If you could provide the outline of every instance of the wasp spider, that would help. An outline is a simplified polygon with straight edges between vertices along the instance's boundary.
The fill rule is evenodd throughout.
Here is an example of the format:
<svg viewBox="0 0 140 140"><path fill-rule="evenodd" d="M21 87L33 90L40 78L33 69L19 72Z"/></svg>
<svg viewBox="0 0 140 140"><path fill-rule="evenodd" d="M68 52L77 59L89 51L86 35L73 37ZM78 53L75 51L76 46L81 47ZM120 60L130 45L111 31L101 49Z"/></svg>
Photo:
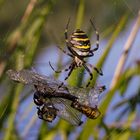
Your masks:
<svg viewBox="0 0 140 140"><path fill-rule="evenodd" d="M97 68L92 65L87 63L84 59L88 57L92 57L94 54L94 52L98 50L99 46L99 34L92 20L90 19L91 24L93 28L95 31L97 39L96 42L96 47L92 49L91 48L91 44L89 39L85 32L80 29L76 29L71 35L68 39L68 27L70 22L70 18L66 26L65 33L64 32L65 37L66 45L69 51L70 52L67 52L58 46L59 49L64 53L72 58L73 60L69 66L68 68L64 69L64 71L69 71L67 76L66 76L64 80L67 80L71 74L73 70L74 69L78 67L82 67L83 66L89 74L90 76L90 80L87 84L86 87L88 87L90 83L90 82L93 78L93 75L89 68L94 68L94 69L98 74L103 75L102 71L97 69ZM53 70L57 73L63 72L62 71L56 71L52 66L50 62L49 63L50 65ZM62 85L60 87L64 84L62 82Z"/></svg>

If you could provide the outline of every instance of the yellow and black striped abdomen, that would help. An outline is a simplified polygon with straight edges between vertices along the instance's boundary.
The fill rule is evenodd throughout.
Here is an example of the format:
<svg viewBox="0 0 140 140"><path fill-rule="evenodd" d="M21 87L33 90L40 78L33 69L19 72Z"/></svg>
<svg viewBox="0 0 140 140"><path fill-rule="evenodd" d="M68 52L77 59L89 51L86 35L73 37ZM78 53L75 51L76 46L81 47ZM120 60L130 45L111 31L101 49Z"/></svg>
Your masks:
<svg viewBox="0 0 140 140"><path fill-rule="evenodd" d="M85 105L81 104L78 102L73 102L71 105L72 107L78 110L84 114L91 119L95 119L99 117L101 113L100 112L97 108L96 106L95 108Z"/></svg>
<svg viewBox="0 0 140 140"><path fill-rule="evenodd" d="M91 46L90 45L90 41L88 37L85 32L79 29L76 30L76 31L72 33L70 40L70 42L72 45L73 49L83 52L89 52Z"/></svg>
<svg viewBox="0 0 140 140"><path fill-rule="evenodd" d="M99 117L100 113L100 111L96 108L89 107L85 106L87 107L83 106L82 108L82 112L88 117L92 119L95 119Z"/></svg>

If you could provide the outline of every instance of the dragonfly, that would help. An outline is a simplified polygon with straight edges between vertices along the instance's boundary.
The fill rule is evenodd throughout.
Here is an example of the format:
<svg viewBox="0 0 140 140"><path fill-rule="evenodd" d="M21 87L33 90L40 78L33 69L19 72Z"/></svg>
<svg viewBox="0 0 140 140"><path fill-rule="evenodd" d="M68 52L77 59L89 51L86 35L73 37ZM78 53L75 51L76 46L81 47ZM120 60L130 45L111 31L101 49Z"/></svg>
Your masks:
<svg viewBox="0 0 140 140"><path fill-rule="evenodd" d="M33 98L38 110L37 114L38 114L39 118L45 120L49 122L52 122L57 116L69 122L73 125L80 125L84 122L81 121L82 114L83 114L92 119L96 119L100 114L100 112L97 107L98 102L100 93L101 93L105 90L105 86L97 86L91 89L89 88L84 88L72 87L64 85L58 89L58 87L62 82L57 80L52 77L45 76L33 71L24 69L20 71L10 70L7 71L7 74L11 80L25 84L33 85L35 88L35 92Z"/></svg>

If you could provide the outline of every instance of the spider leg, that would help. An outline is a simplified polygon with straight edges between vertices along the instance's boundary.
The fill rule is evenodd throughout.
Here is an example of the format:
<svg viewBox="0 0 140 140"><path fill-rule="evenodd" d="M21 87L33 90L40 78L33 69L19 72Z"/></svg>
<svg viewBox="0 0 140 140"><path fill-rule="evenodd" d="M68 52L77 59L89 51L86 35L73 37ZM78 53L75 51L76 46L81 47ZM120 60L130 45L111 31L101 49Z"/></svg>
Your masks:
<svg viewBox="0 0 140 140"><path fill-rule="evenodd" d="M99 69L94 66L88 63L87 63L90 67L94 69L96 72L102 76L103 74L102 70L101 69L97 70Z"/></svg>
<svg viewBox="0 0 140 140"><path fill-rule="evenodd" d="M94 56L94 53L90 50L88 55L82 57L87 58L85 57L90 57Z"/></svg>
<svg viewBox="0 0 140 140"><path fill-rule="evenodd" d="M99 34L95 26L95 25L91 19L90 20L91 24L96 34L96 48L92 49L91 52L97 51L99 47Z"/></svg>
<svg viewBox="0 0 140 140"><path fill-rule="evenodd" d="M64 71L68 71L71 67L71 64L69 67L62 70L56 71L52 65L50 61L49 60L49 64L52 69L55 73L60 73Z"/></svg>
<svg viewBox="0 0 140 140"><path fill-rule="evenodd" d="M67 78L66 76L64 80L67 80L71 74L72 72L75 67L74 63L72 63L69 67L70 70L67 76Z"/></svg>
<svg viewBox="0 0 140 140"><path fill-rule="evenodd" d="M57 46L62 52L71 57L73 57L73 55L69 53L68 53L60 47L58 46Z"/></svg>
<svg viewBox="0 0 140 140"><path fill-rule="evenodd" d="M68 38L68 27L70 22L70 18L69 17L68 22L66 26L64 34L65 36L66 45L68 46L69 43Z"/></svg>
<svg viewBox="0 0 140 140"><path fill-rule="evenodd" d="M90 80L87 84L86 86L87 88L90 84L90 82L93 78L93 75L90 70L86 65L85 62L83 65L85 69L86 69L90 76Z"/></svg>
<svg viewBox="0 0 140 140"><path fill-rule="evenodd" d="M69 67L70 70L68 74L65 78L64 80L66 81L68 79L72 72L75 67L74 63L72 63ZM62 87L64 84L64 82L62 82L60 86L59 85L58 89Z"/></svg>

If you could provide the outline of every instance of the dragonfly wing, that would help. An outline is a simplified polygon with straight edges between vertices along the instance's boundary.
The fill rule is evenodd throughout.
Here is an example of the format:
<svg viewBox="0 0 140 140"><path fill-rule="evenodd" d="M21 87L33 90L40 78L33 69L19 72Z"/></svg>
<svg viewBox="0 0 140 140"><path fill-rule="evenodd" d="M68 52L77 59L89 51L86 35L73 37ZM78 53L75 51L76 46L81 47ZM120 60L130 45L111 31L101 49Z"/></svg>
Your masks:
<svg viewBox="0 0 140 140"><path fill-rule="evenodd" d="M53 77L49 77L44 75L39 74L36 72L24 69L20 71L12 70L13 69L7 71L7 73L8 77L13 80L17 82L23 83L24 84L35 85L39 87L40 88L50 89L57 90L58 88L61 84L61 82L57 80L56 81ZM68 87L64 86L60 88L61 91L65 91L64 90L66 91L67 88Z"/></svg>
<svg viewBox="0 0 140 140"><path fill-rule="evenodd" d="M87 105L91 107L94 107L98 105L99 99L100 94L105 90L105 86L95 86L95 87L91 89L89 88L82 88L68 87L69 93L77 97L78 97L78 102L81 104Z"/></svg>
<svg viewBox="0 0 140 140"><path fill-rule="evenodd" d="M32 71L28 70L23 70L19 71L13 70L9 70L8 69L7 74L9 77L11 79L17 82L20 82L24 84L34 84L40 81L41 81L41 79L42 77L38 74ZM37 79L38 76L38 81Z"/></svg>
<svg viewBox="0 0 140 140"><path fill-rule="evenodd" d="M88 97L89 101L89 105L92 107L94 107L98 105L99 99L100 94L105 90L104 86L96 86L95 88L91 89L88 96L90 97Z"/></svg>
<svg viewBox="0 0 140 140"><path fill-rule="evenodd" d="M73 125L74 125L78 126L82 124L81 117L82 117L82 113L78 111L71 107L71 101L65 99L59 98L52 98L51 101L52 101L55 108L59 110L57 115L61 118L69 122Z"/></svg>

